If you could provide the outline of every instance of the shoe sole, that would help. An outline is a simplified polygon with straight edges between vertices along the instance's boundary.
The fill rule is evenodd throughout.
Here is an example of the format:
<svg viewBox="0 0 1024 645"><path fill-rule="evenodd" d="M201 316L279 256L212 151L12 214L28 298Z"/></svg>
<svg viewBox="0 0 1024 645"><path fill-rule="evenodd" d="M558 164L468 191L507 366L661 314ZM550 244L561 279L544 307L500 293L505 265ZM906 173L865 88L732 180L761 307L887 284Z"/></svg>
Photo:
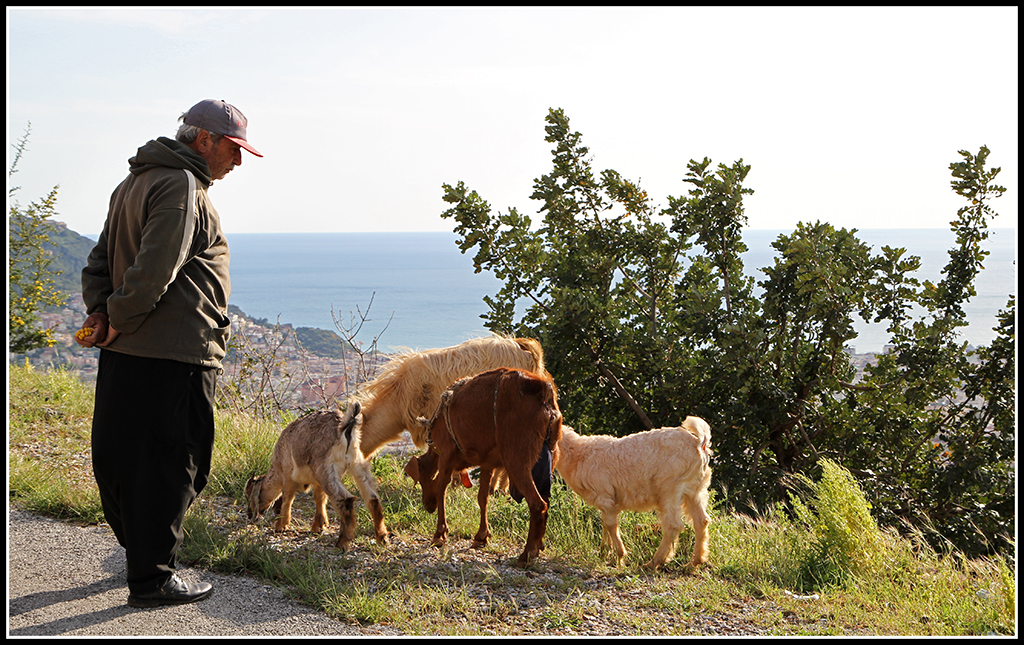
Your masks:
<svg viewBox="0 0 1024 645"><path fill-rule="evenodd" d="M127 603L129 606L137 608L151 608L163 606L180 605L194 603L206 599L214 592L212 588L204 593L188 599L161 598L147 599L140 599L129 596Z"/></svg>

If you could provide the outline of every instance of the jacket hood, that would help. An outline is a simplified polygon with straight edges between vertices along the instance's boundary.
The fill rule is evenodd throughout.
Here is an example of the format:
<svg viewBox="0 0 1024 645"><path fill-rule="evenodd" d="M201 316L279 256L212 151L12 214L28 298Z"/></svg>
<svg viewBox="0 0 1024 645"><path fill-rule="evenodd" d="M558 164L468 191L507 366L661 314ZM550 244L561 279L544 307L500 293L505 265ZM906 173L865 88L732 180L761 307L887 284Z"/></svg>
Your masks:
<svg viewBox="0 0 1024 645"><path fill-rule="evenodd" d="M208 187L212 184L212 179L207 161L181 142L164 137L160 137L150 141L138 149L137 154L129 160L130 172L137 176L153 168L162 167L187 170Z"/></svg>

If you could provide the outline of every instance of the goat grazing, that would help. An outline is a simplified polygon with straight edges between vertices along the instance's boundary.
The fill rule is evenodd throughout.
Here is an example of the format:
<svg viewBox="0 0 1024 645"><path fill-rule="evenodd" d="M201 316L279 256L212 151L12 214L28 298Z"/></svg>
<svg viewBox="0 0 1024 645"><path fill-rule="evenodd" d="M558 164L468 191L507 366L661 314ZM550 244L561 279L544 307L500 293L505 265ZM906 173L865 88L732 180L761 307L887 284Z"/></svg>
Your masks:
<svg viewBox="0 0 1024 645"><path fill-rule="evenodd" d="M710 465L710 426L701 418L688 416L680 427L656 429L619 438L601 435L581 436L568 426L564 426L554 467L569 486L588 503L602 512L602 549L609 545L614 552L616 566L620 566L627 554L619 532L618 516L622 510L656 511L662 528L662 539L656 554L643 567L654 570L672 560L683 524L680 511L684 510L693 523L695 542L690 565L694 567L707 561L710 519L707 513L708 492L712 471Z"/></svg>
<svg viewBox="0 0 1024 645"><path fill-rule="evenodd" d="M344 415L336 411L315 412L294 421L284 429L274 448L271 465L267 474L254 477L245 485L249 520L256 519L280 498L279 516L274 529L279 532L287 530L291 520L291 506L298 491L307 492L312 487L316 508L311 528L312 533L320 533L329 523L325 504L329 498L340 521L339 535L336 546L346 551L354 536L356 523L355 498L342 484L341 477L346 470L364 459L359 448L360 427L363 421L359 403L353 403Z"/></svg>
<svg viewBox="0 0 1024 645"><path fill-rule="evenodd" d="M441 395L457 380L499 367L517 368L546 376L541 345L534 339L515 339L496 336L472 339L452 347L405 353L392 358L377 377L363 385L352 399L362 406L363 421L360 446L365 460L352 463L350 472L372 517L376 540L385 544L389 538L377 489L377 481L370 471L370 460L383 445L398 440L405 429L409 432L415 445L422 450L426 446L427 430L417 424L418 417L429 417L439 406Z"/></svg>
<svg viewBox="0 0 1024 645"><path fill-rule="evenodd" d="M530 512L530 523L525 549L516 562L521 568L538 556L546 528L553 459L561 433L561 414L558 408L556 389L549 375L539 375L515 369L499 368L457 381L442 397L441 403L431 419L421 421L428 434L429 448L426 453L409 461L405 472L421 485L423 503L428 512L437 512L439 521L431 543L438 547L446 541L448 530L444 508L446 491L454 471L473 466L480 466L479 504L481 516L479 529L473 540L474 546L484 546L490 536L487 520L487 504L492 474L499 469L504 471L510 482L526 499ZM542 480L539 491L535 478Z"/></svg>

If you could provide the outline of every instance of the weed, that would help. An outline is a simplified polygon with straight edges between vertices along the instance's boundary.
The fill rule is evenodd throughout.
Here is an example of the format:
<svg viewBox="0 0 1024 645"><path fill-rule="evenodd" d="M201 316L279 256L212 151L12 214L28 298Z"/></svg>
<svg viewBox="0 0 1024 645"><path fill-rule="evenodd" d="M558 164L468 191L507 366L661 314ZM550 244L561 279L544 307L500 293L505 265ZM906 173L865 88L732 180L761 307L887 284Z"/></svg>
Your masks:
<svg viewBox="0 0 1024 645"><path fill-rule="evenodd" d="M850 473L829 459L820 459L819 466L823 469L820 480L815 482L802 475L796 476L813 492L808 504L795 495L789 495L797 517L812 530L814 541L803 555L797 584L803 592L840 586L854 575L871 573L879 561L880 549L880 532L870 513L870 506L856 481Z"/></svg>

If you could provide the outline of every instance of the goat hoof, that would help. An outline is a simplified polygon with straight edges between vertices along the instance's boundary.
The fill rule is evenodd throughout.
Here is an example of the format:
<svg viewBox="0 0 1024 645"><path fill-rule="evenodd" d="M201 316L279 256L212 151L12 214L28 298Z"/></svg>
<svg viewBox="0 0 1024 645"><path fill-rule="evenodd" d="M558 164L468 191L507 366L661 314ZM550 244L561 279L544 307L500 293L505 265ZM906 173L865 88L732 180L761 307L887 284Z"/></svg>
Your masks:
<svg viewBox="0 0 1024 645"><path fill-rule="evenodd" d="M519 568L526 568L532 562L537 559L538 555L537 553L529 553L525 552L520 555L515 565Z"/></svg>
<svg viewBox="0 0 1024 645"><path fill-rule="evenodd" d="M688 574L695 574L700 567L705 564L705 561L690 561L684 568L684 572Z"/></svg>
<svg viewBox="0 0 1024 645"><path fill-rule="evenodd" d="M473 548L482 548L486 546L489 540L492 535L489 530L484 532L476 534L472 540L472 544Z"/></svg>

